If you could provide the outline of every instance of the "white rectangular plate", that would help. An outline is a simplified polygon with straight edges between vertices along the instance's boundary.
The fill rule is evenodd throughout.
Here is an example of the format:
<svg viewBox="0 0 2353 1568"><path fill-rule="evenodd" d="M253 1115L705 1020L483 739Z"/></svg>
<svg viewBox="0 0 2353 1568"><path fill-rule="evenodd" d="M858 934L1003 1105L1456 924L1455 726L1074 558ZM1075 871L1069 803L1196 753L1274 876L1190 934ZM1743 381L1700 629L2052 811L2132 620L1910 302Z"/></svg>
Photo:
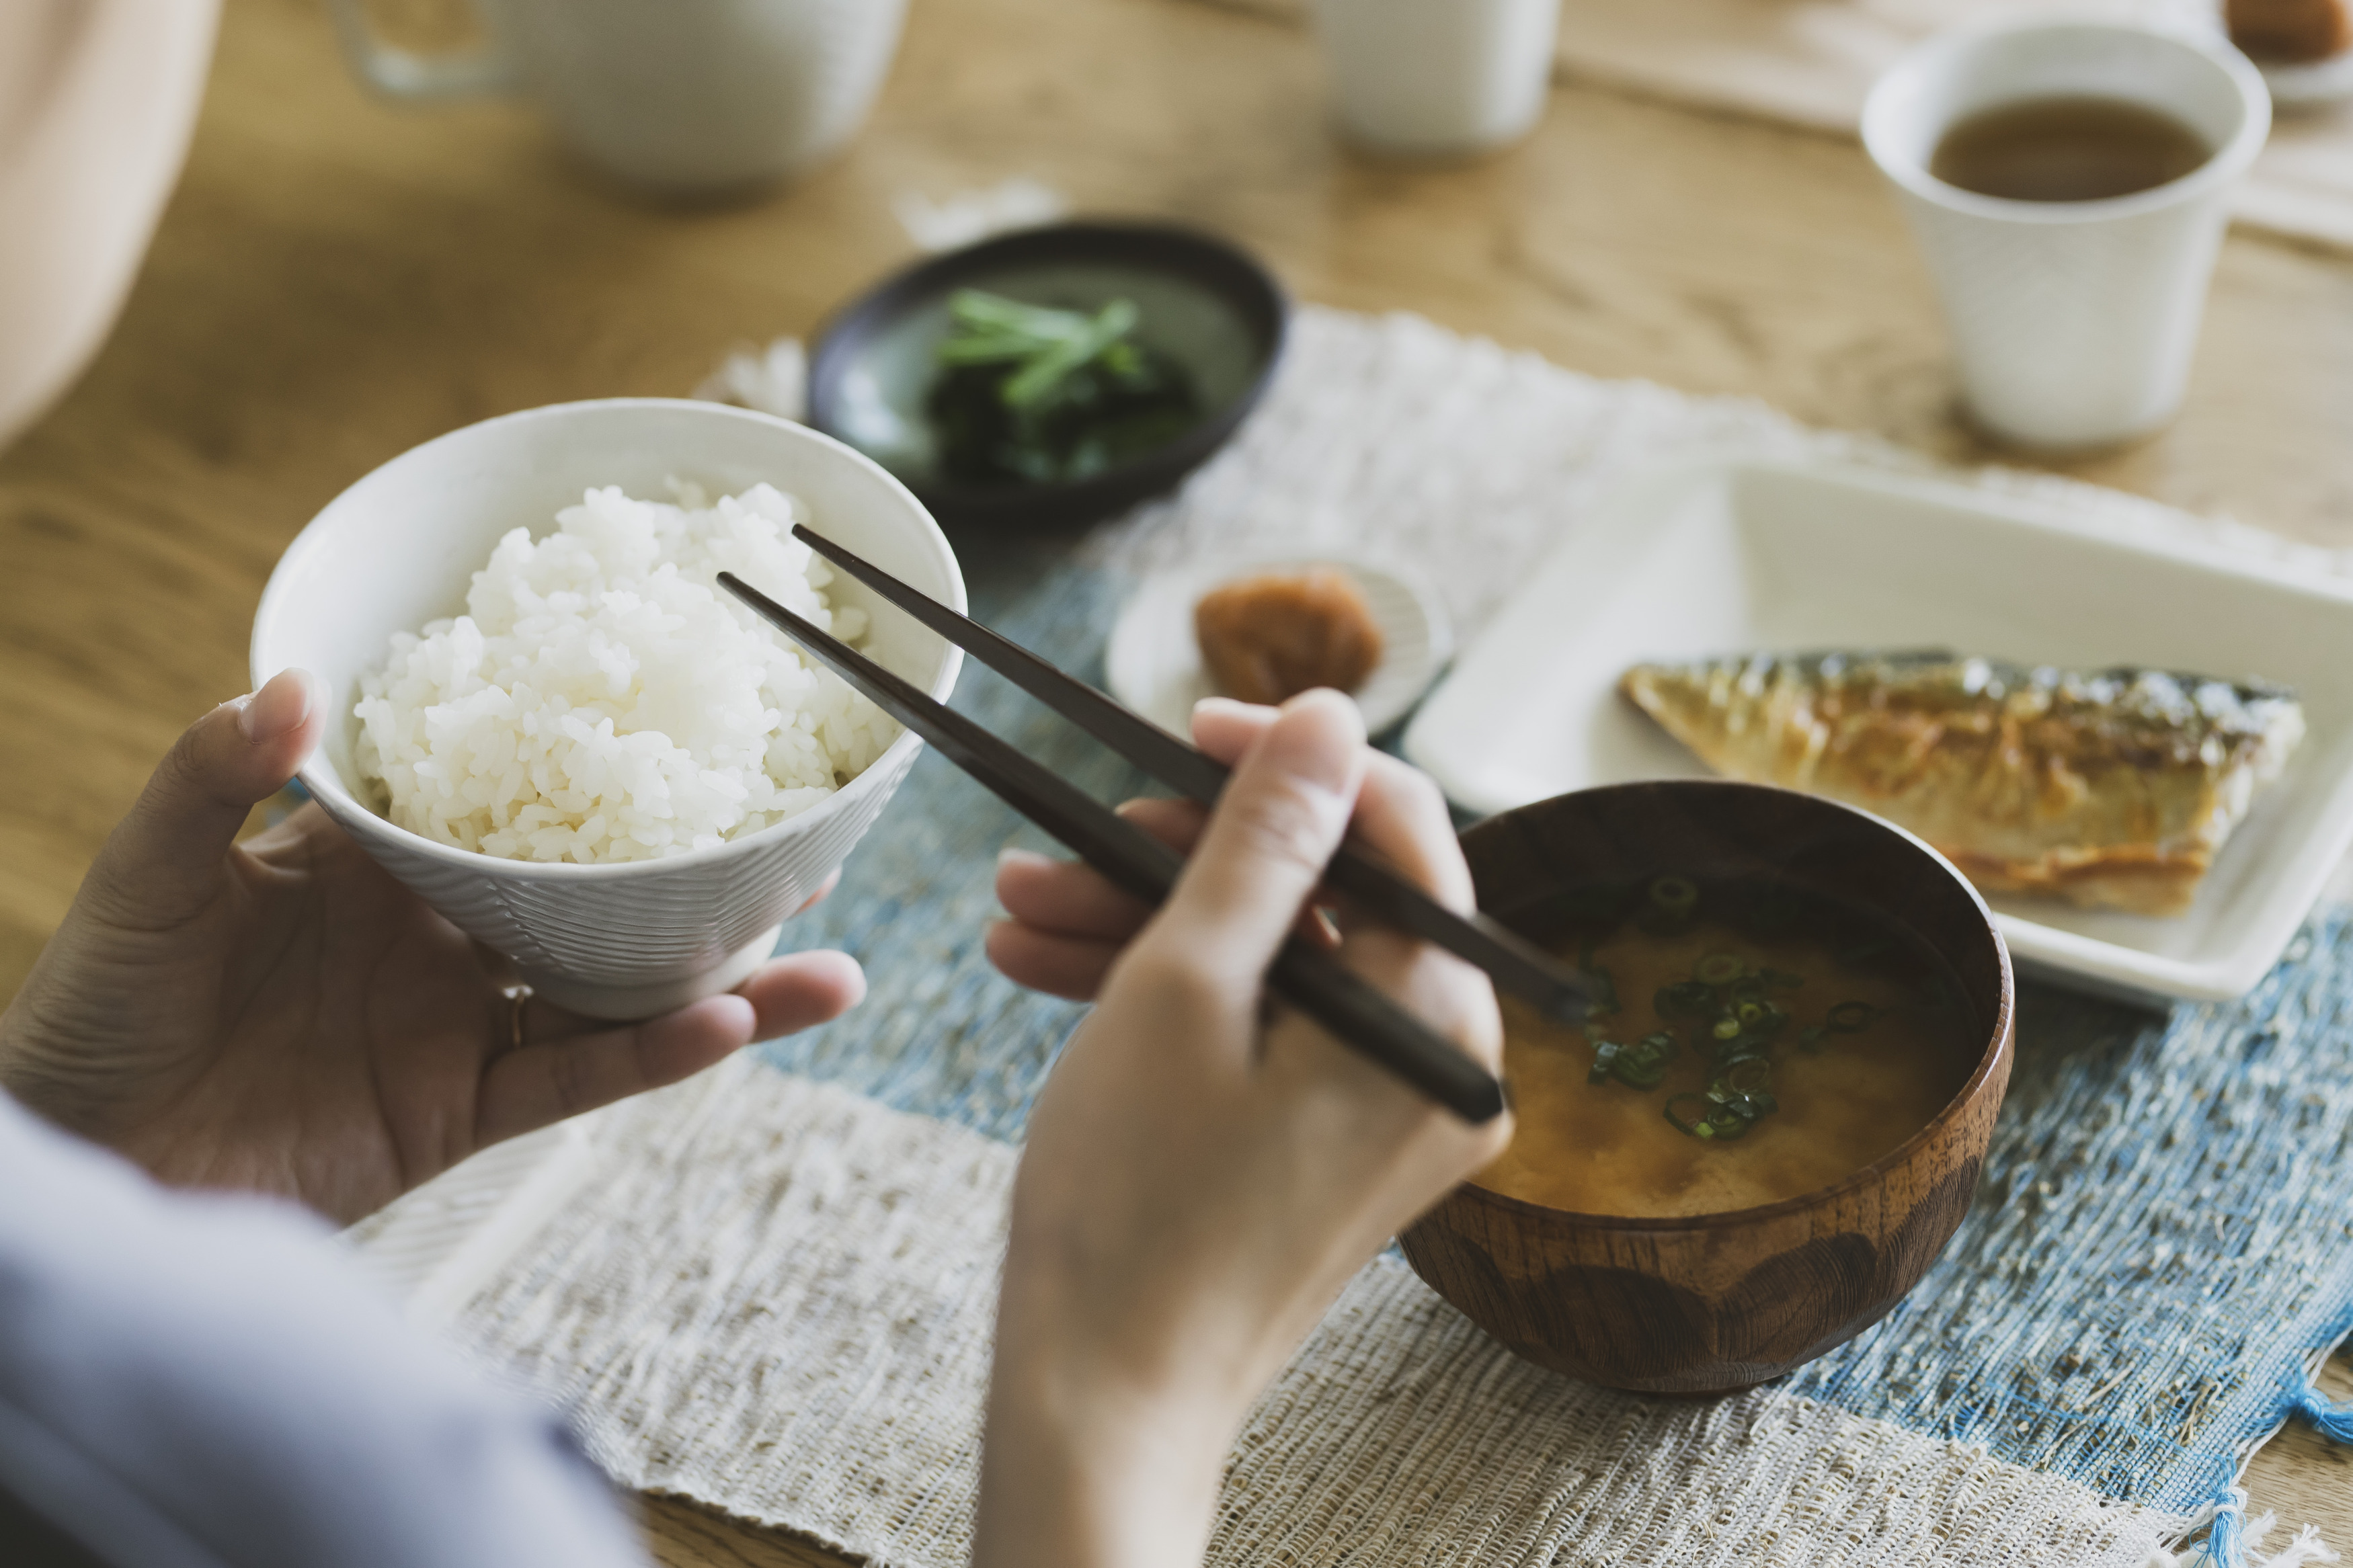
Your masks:
<svg viewBox="0 0 2353 1568"><path fill-rule="evenodd" d="M2021 499L1935 479L1832 468L1728 463L1654 470L1616 491L1530 576L1425 704L1404 737L1405 752L1467 808L1492 813L1584 786L1706 773L1696 759L1616 693L1616 680L1631 663L1736 652L1932 647L2088 668L2128 665L2286 682L2302 694L2309 732L2281 778L2260 794L2184 916L2162 920L2019 898L1991 902L2020 966L2114 989L2201 1000L2242 994L2275 963L2353 837L2353 585L2297 578L2284 568L2195 543L2135 538L2107 519L2085 521Z"/></svg>

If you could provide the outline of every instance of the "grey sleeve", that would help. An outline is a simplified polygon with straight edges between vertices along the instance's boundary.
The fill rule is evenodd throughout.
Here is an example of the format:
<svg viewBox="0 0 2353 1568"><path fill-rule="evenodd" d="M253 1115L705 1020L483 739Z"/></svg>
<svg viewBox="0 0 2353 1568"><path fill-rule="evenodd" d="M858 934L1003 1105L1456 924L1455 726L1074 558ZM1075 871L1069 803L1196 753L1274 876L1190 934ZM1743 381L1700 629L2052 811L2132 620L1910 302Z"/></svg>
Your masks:
<svg viewBox="0 0 2353 1568"><path fill-rule="evenodd" d="M480 1380L450 1353L417 1335L330 1249L320 1224L283 1203L166 1191L119 1159L58 1133L0 1095L0 1488L106 1562L127 1568L617 1568L645 1564L622 1507L553 1415Z"/></svg>

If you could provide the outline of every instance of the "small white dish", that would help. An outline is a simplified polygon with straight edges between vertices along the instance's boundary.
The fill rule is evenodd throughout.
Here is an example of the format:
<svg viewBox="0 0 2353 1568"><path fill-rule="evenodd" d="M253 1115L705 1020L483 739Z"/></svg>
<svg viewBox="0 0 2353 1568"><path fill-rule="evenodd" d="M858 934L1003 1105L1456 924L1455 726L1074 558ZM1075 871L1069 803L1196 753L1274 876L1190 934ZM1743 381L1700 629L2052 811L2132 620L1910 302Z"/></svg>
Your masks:
<svg viewBox="0 0 2353 1568"><path fill-rule="evenodd" d="M1452 653L1451 624L1441 605L1422 585L1375 562L1355 558L1288 554L1174 568L1146 580L1124 605L1115 621L1106 651L1106 680L1112 696L1171 733L1190 739L1190 715L1197 702L1216 693L1202 662L1194 625L1195 606L1209 590L1245 576L1330 566L1346 573L1363 594L1383 637L1382 658L1354 696L1369 734L1377 734L1409 712Z"/></svg>
<svg viewBox="0 0 2353 1568"><path fill-rule="evenodd" d="M2021 966L2105 990L2196 999L2230 999L2252 988L2278 959L2353 838L2353 584L2301 578L2285 568L2199 543L2142 538L2110 520L2085 520L2032 501L1940 480L1835 468L1723 462L1655 470L1615 491L1534 572L1409 726L1403 750L1463 806L1488 813L1594 784L1706 773L1705 766L1616 693L1629 664L1739 651L1938 647L2076 667L2141 666L2281 681L2299 689L2309 728L2283 776L2260 794L2184 915L2168 920L2010 897L1988 900Z"/></svg>
<svg viewBox="0 0 2353 1568"><path fill-rule="evenodd" d="M2319 110L2353 97L2353 49L2316 61L2289 63L2257 61L2256 65L2277 108L2292 111Z"/></svg>

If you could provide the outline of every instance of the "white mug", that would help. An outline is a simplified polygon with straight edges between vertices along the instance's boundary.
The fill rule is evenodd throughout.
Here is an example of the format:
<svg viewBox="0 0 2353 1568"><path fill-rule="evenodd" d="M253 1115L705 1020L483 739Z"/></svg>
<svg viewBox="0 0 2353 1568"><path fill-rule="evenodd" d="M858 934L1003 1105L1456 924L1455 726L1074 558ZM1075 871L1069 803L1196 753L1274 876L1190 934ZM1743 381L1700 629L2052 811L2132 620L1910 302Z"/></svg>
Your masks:
<svg viewBox="0 0 2353 1568"><path fill-rule="evenodd" d="M1868 153L1899 190L1944 305L1968 410L1990 435L2019 445L2057 450L2091 448L2147 437L2173 418L2184 393L2211 273L2227 219L2228 195L2266 140L2271 105L2259 72L2221 38L2094 20L2015 20L1941 34L1915 47L1874 84L1862 125ZM2021 201L1974 194L1934 177L1929 163L1945 132L1966 116L2010 101L2053 97L2099 97L2131 100L2181 120L2213 150L2205 163L2179 180L2115 198L2071 202Z"/></svg>
<svg viewBox="0 0 2353 1568"><path fill-rule="evenodd" d="M332 0L338 30L354 70L377 89L404 98L437 99L486 92L520 91L545 108L567 143L624 181L656 193L715 195L798 174L843 146L865 120L895 51L906 0L473 0L491 42L481 54L454 58L425 57L383 44L369 26L364 0Z"/></svg>
<svg viewBox="0 0 2353 1568"><path fill-rule="evenodd" d="M1542 112L1550 77L1561 0L1316 0L1314 13L1343 131L1350 139L1376 150L1417 154L1457 154L1498 148L1527 133Z"/></svg>

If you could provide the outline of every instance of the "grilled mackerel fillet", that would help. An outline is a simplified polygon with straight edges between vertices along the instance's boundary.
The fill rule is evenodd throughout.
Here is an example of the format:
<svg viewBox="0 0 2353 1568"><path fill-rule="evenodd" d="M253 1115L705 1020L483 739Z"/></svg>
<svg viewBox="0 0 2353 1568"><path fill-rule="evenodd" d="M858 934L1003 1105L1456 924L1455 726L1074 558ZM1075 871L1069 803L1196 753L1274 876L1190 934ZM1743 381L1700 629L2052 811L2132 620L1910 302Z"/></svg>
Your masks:
<svg viewBox="0 0 2353 1568"><path fill-rule="evenodd" d="M2076 671L1928 651L1732 656L1687 663L1637 665L1621 679L1621 691L1717 772L1737 779L1797 788L1863 807L1910 829L1947 854L1982 890L2052 895L2076 903L2159 915L2180 914L2258 787L2276 777L2306 730L2296 695L2283 688L2140 668Z"/></svg>

